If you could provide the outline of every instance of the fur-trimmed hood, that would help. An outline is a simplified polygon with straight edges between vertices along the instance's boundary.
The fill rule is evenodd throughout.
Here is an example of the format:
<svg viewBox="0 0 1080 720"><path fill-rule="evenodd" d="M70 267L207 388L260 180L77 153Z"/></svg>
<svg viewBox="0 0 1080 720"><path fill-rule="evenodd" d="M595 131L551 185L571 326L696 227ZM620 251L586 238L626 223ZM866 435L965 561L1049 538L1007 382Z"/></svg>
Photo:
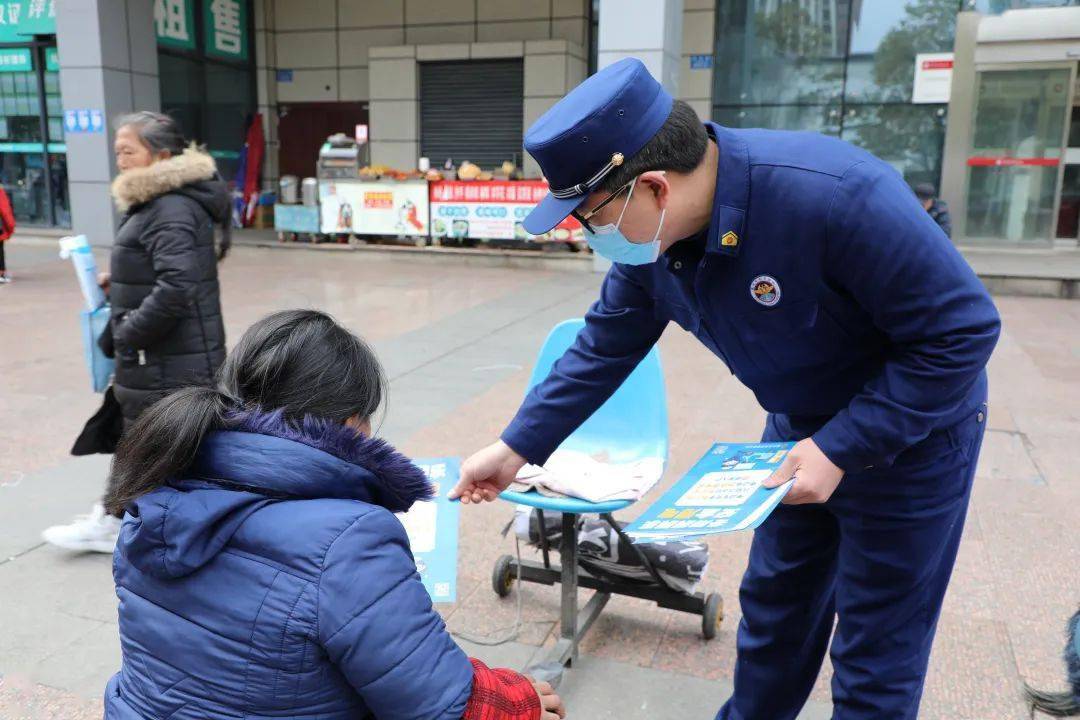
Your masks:
<svg viewBox="0 0 1080 720"><path fill-rule="evenodd" d="M121 555L141 569L156 576L173 578L188 575L217 557L250 515L274 502L293 500L347 499L380 506L392 512L404 512L418 500L431 499L434 490L421 470L384 441L361 436L346 426L309 417L298 423L287 422L281 412L243 411L232 414L224 429L207 434L185 476L141 497L129 509L119 542Z"/></svg>
<svg viewBox="0 0 1080 720"><path fill-rule="evenodd" d="M199 201L216 221L223 221L229 204L226 186L219 178L214 159L206 152L193 144L180 155L156 162L146 167L132 169L121 173L112 181L111 192L117 207L123 214L170 192L181 192Z"/></svg>

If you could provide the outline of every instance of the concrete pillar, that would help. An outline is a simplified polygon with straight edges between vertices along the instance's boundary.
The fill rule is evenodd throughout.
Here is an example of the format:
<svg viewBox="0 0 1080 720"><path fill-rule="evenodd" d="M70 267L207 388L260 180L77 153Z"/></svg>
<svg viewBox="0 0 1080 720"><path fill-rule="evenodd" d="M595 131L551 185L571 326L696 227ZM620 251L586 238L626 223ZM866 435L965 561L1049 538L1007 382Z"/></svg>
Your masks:
<svg viewBox="0 0 1080 720"><path fill-rule="evenodd" d="M691 57L695 55L706 55L715 56L716 0L684 0L684 7L682 25L682 42L680 66L680 75L677 98L685 101L694 109L703 121L708 120L712 115L713 68L692 67Z"/></svg>
<svg viewBox="0 0 1080 720"><path fill-rule="evenodd" d="M265 155L262 175L263 179L263 190L276 191L280 174L279 170L280 142L278 130L278 87L276 78L277 60L277 41L273 0L254 0L254 9L257 100L257 110L261 114L264 128L265 146Z"/></svg>
<svg viewBox="0 0 1080 720"><path fill-rule="evenodd" d="M627 57L635 57L641 60L649 70L674 97L679 98L679 82L683 48L683 0L600 0L598 20L598 68L603 68ZM611 263L594 254L593 270L605 273Z"/></svg>
<svg viewBox="0 0 1080 720"><path fill-rule="evenodd" d="M683 0L600 0L598 20L598 68L603 68L626 57L637 57L673 96L679 97L678 89L683 41Z"/></svg>
<svg viewBox="0 0 1080 720"><path fill-rule="evenodd" d="M65 135L73 232L87 235L93 245L109 245L113 241L118 221L109 192L109 185L116 172L112 149L114 136L110 121L121 114L135 110L160 110L160 94L153 3L148 0L58 0L56 21L61 93L65 110L100 111L105 126L98 132L70 132Z"/></svg>
<svg viewBox="0 0 1080 720"><path fill-rule="evenodd" d="M948 110L948 119L944 144L942 176L939 194L950 207L954 242L961 244L966 237L968 157L971 147L975 106L977 89L975 85L976 78L975 57L978 26L982 16L975 12L960 12L957 18L954 49L954 62Z"/></svg>
<svg viewBox="0 0 1080 720"><path fill-rule="evenodd" d="M419 155L419 120L418 115L419 93L419 72L416 45L369 48L369 91L370 155L372 164L384 164L393 168L408 169L415 168Z"/></svg>

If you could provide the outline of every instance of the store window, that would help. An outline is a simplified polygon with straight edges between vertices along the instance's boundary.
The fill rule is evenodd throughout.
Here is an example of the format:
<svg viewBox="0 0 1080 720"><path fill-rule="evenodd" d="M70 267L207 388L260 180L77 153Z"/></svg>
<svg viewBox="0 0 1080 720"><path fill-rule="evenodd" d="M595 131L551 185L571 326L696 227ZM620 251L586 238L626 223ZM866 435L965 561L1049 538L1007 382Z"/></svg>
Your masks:
<svg viewBox="0 0 1080 720"><path fill-rule="evenodd" d="M163 110L177 120L188 135L196 137L201 135L202 117L201 91L202 85L202 66L196 59L170 53L159 52L159 73Z"/></svg>
<svg viewBox="0 0 1080 720"><path fill-rule="evenodd" d="M957 14L964 0L819 0L719 0L717 16L717 56L714 75L713 119L729 126L813 131L839 136L872 152L896 167L909 183L939 181L946 115L945 104L911 104L916 54L951 51Z"/></svg>
<svg viewBox="0 0 1080 720"><path fill-rule="evenodd" d="M1053 214L1061 163L1063 159L1071 70L1067 66L1016 70L989 70L979 72L972 147L967 163L969 167L967 234L975 239L1012 244L1022 242L1049 243L1058 227Z"/></svg>
<svg viewBox="0 0 1080 720"><path fill-rule="evenodd" d="M900 104L881 104L877 105L852 105L847 108L841 138L872 153L893 166L911 184L927 182L936 186L940 178L946 114L944 107Z"/></svg>
<svg viewBox="0 0 1080 720"><path fill-rule="evenodd" d="M807 130L832 135L840 135L840 103L832 105L797 105L718 107L714 110L713 119L722 125L733 127L758 127L787 130Z"/></svg>
<svg viewBox="0 0 1080 720"><path fill-rule="evenodd" d="M216 160L222 176L230 180L235 179L240 153L245 141L247 128L256 108L251 0L155 0L155 14L158 43L162 109L177 119L188 136L207 147Z"/></svg>
<svg viewBox="0 0 1080 720"><path fill-rule="evenodd" d="M769 104L820 105L839 104L843 89L844 58L851 0L809 3L802 0L720 0L717 15L717 54L714 76L714 103L721 106Z"/></svg>
<svg viewBox="0 0 1080 720"><path fill-rule="evenodd" d="M22 224L38 226L70 225L70 211L67 188L66 155L55 48L40 44L0 47L0 183L10 198L17 221Z"/></svg>
<svg viewBox="0 0 1080 720"><path fill-rule="evenodd" d="M910 0L906 3L893 0L861 0L852 28L844 99L848 103L883 103L892 102L911 103L915 56L919 53L952 52L959 4L954 0Z"/></svg>

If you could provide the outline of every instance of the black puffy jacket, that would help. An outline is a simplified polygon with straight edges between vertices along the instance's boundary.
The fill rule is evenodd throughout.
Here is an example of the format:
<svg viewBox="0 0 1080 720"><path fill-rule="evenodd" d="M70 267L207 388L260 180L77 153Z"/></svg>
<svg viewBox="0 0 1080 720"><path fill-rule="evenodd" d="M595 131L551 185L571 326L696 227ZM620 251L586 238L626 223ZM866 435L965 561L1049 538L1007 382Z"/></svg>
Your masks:
<svg viewBox="0 0 1080 720"><path fill-rule="evenodd" d="M111 254L112 339L116 362L114 387L127 425L156 400L179 386L211 383L225 356L225 336L220 303L214 223L226 225L230 215L230 199L225 183L218 177L213 158L193 147L178 156L120 174L113 183L113 197L124 215Z"/></svg>

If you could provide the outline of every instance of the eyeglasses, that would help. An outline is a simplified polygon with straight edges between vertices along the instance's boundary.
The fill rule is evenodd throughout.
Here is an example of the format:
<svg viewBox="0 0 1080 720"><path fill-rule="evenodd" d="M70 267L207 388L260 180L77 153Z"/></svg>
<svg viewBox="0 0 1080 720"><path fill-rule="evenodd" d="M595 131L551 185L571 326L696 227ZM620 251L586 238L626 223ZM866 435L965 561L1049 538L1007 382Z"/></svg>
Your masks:
<svg viewBox="0 0 1080 720"><path fill-rule="evenodd" d="M593 229L588 220L593 217L606 206L632 187L637 178L635 178L625 184L602 201L591 210L583 214L575 210L570 214L588 231L593 233Z"/></svg>

